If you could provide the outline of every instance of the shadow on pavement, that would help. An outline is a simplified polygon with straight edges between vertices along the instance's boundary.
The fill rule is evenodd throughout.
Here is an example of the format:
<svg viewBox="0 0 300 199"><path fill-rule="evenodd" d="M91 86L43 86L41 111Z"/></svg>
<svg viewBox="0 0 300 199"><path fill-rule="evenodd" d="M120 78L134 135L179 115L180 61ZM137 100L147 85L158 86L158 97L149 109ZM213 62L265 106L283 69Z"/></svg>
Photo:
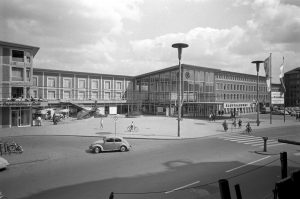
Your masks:
<svg viewBox="0 0 300 199"><path fill-rule="evenodd" d="M52 198L61 199L67 198L78 199L84 198L95 199L108 199L111 192L114 192L114 199L144 199L148 198L165 199L177 199L186 198L219 199L220 195L219 191L218 180L223 179L228 179L231 191L231 195L235 196L234 184L240 184L242 195L244 199L257 198L264 198L268 195L272 194L275 184L279 180L280 172L280 166L274 166L274 164L266 166L271 160L264 162L266 165L259 166L255 165L249 165L242 169L238 169L233 172L226 173L225 171L245 164L239 161L225 162L213 162L193 163L192 161L178 160L165 162L162 164L166 167L166 171L154 173L146 173L142 175L137 175L129 177L119 177L61 187L40 192L23 199L48 199ZM297 169L293 167L289 167L289 172ZM117 173L122 172L122 169L116 171ZM190 184L190 186L183 186Z"/></svg>

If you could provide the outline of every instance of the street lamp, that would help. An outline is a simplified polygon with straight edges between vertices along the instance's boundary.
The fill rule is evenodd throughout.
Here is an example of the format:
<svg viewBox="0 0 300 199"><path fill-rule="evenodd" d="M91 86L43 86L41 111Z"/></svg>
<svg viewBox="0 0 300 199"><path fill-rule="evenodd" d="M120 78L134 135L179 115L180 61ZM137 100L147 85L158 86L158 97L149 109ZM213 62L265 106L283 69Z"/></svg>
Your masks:
<svg viewBox="0 0 300 199"><path fill-rule="evenodd" d="M181 86L182 88L181 83L181 58L182 50L183 48L187 48L188 46L188 44L182 43L176 43L172 45L173 48L177 48L178 50L179 67L179 89L177 97L178 105L178 137L180 137L180 129L181 113L181 105L182 107L181 100Z"/></svg>
<svg viewBox="0 0 300 199"><path fill-rule="evenodd" d="M254 63L256 64L257 78L257 90L256 88L257 92L257 99L256 103L257 115L257 119L256 123L257 121L257 125L258 127L260 123L259 118L259 85L258 87L259 83L259 69L260 63L262 63L265 61L253 61L250 63Z"/></svg>

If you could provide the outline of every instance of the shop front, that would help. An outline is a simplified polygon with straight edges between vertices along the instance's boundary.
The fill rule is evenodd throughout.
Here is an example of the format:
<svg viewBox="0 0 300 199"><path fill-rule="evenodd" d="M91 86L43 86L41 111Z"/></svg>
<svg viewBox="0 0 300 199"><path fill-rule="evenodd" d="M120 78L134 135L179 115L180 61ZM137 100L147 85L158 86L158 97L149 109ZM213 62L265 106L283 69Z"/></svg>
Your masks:
<svg viewBox="0 0 300 199"><path fill-rule="evenodd" d="M1 111L0 116L0 127L3 128L18 127L22 127L31 126L32 124L32 119L33 107L37 108L41 106L43 107L48 105L47 102L31 102L21 101L19 102L1 102L0 107Z"/></svg>

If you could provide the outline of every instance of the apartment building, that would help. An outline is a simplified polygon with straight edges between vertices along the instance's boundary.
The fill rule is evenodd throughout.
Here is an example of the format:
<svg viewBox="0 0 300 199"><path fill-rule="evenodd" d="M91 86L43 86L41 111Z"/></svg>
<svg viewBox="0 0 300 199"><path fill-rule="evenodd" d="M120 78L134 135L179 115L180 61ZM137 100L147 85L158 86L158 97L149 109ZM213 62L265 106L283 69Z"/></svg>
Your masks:
<svg viewBox="0 0 300 199"><path fill-rule="evenodd" d="M285 104L287 107L291 107L300 106L300 67L299 67L285 73L284 76L284 81L286 90L284 98L285 98Z"/></svg>
<svg viewBox="0 0 300 199"><path fill-rule="evenodd" d="M35 56L39 49L38 47L1 41L0 42L0 127L31 126L32 116L32 108L38 108L44 106L48 106L46 102L32 101L30 100L33 69L33 60Z"/></svg>

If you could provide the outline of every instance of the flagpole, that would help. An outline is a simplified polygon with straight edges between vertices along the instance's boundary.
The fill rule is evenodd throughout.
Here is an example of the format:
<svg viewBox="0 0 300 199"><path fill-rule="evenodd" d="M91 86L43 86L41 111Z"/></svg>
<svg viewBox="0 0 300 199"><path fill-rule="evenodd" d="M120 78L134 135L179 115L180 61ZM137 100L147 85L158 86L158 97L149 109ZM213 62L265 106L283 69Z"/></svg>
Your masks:
<svg viewBox="0 0 300 199"><path fill-rule="evenodd" d="M285 118L286 120L285 115L285 99L284 102L284 124L285 122ZM285 88L284 90L284 100L285 98ZM284 64L284 55L283 57L283 66ZM282 77L283 79L284 81L284 76ZM284 70L284 68L282 69ZM283 72L284 75L284 71Z"/></svg>
<svg viewBox="0 0 300 199"><path fill-rule="evenodd" d="M272 78L272 53L270 53L270 70L269 68L270 72L269 74L270 80L270 95L269 93L270 97L270 124L272 124L272 108L273 110L272 103L272 80L271 82Z"/></svg>

